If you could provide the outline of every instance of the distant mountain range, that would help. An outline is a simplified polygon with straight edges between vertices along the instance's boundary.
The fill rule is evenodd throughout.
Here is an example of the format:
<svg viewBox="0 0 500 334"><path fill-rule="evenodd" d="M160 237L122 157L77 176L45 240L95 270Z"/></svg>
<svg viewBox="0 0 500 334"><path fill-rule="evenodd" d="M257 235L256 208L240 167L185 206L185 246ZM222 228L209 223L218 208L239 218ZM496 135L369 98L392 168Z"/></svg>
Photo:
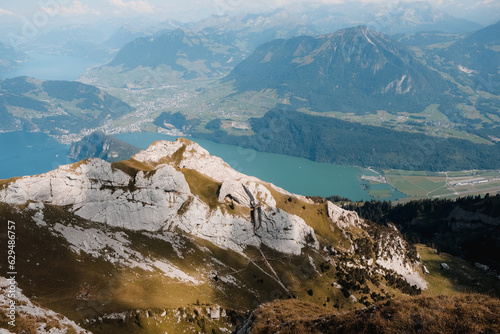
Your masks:
<svg viewBox="0 0 500 334"><path fill-rule="evenodd" d="M469 35L463 39L459 40L447 47L436 50L436 54L443 58L442 66L450 71L448 72L456 77L460 77L474 89L485 91L492 94L500 95L500 21L497 23L475 32Z"/></svg>
<svg viewBox="0 0 500 334"><path fill-rule="evenodd" d="M435 31L451 33L465 33L474 31L483 27L479 24L465 19L455 17L435 9L430 3L425 1L409 2L401 1L392 6L386 7L374 13L372 22L366 23L375 29L388 34L407 33L413 33L425 31Z"/></svg>
<svg viewBox="0 0 500 334"><path fill-rule="evenodd" d="M366 25L374 29L388 34L403 33L411 33L423 31L440 31L450 33L459 33L470 32L480 29L481 25L471 21L454 17L436 9L428 2L423 1L411 2L399 2L380 5L358 2L330 4L299 3L288 5L274 11L266 13L243 15L239 17L223 16L212 16L204 20L187 25L195 32L205 32L211 30L227 33L236 31L241 36L248 35L248 31L261 32L260 44L266 42L263 38L269 38L274 34L274 39L295 37L303 34L312 35L330 33L336 30L361 25Z"/></svg>
<svg viewBox="0 0 500 334"><path fill-rule="evenodd" d="M27 61L28 57L23 53L19 52L8 46L0 42L0 79L2 79L4 72L11 70L22 65L23 62Z"/></svg>
<svg viewBox="0 0 500 334"><path fill-rule="evenodd" d="M210 76L226 72L242 59L243 55L237 48L217 43L217 42L183 29L178 29L156 37L145 37L137 39L125 45L111 62L106 66L121 66L125 69L130 70L140 66L154 68L164 65L175 71L180 72L185 79L192 79L203 75Z"/></svg>
<svg viewBox="0 0 500 334"><path fill-rule="evenodd" d="M330 5L296 4L277 9L267 13L228 15L221 16L213 15L198 22L182 23L171 20L146 28L138 28L131 26L123 26L104 43L108 47L121 49L114 59L99 71L91 70L87 77L93 77L88 82L92 82L108 70L111 76L122 75L140 66L157 69L162 64L175 71L165 78L181 78L186 79L216 77L226 74L244 58L248 56L261 45L277 39L288 39L300 36L315 36L323 34L330 34L338 30L366 24L372 30L380 31L387 34L402 33L411 33L421 31L439 31L457 33L473 31L482 28L478 24L440 12L425 2L401 3L381 8L370 4L354 3L347 6L340 4ZM104 86L108 84L105 79L100 79ZM123 66L119 73L113 70Z"/></svg>
<svg viewBox="0 0 500 334"><path fill-rule="evenodd" d="M135 39L124 46L110 63L103 67L92 70L83 81L107 85L106 79L116 85L117 75L128 81L140 82L141 74L134 69L145 67L162 72L161 81L204 78L218 78L231 72L225 81L233 80L239 92L252 90L273 89L286 97L297 98L294 102L303 101L302 105L316 111L336 111L361 113L382 110L393 112L420 112L431 104L440 104L442 109L452 109L447 92L451 93L456 101L460 101L462 93L456 93L456 85L428 66L419 56L405 47L403 43L411 47L462 40L460 35L445 32L463 32L480 28L478 24L468 23L436 11L427 2L411 3L400 3L387 9L395 13L382 13L384 19L373 17L377 24L371 23L364 15L344 24L351 25L355 22L366 22L378 30L387 31L410 32L424 30L439 30L444 32L419 33L419 40L399 35L393 38L363 26L338 30L337 32L316 36L321 32L333 27L322 23L344 15L332 11L335 6L305 7L302 13L296 8L280 9L268 14L247 14L239 17L213 16L199 22L186 24L168 21L160 27L176 29L166 32L157 26L154 35ZM145 33L137 30L122 28L115 37L121 41ZM458 41L446 54L442 49L440 56L451 60L454 54L467 54L466 50L457 51ZM466 68L477 62L482 55L463 63ZM496 32L490 27L484 33L485 37ZM130 72L135 72L131 77L126 75ZM489 73L494 73L490 65Z"/></svg>

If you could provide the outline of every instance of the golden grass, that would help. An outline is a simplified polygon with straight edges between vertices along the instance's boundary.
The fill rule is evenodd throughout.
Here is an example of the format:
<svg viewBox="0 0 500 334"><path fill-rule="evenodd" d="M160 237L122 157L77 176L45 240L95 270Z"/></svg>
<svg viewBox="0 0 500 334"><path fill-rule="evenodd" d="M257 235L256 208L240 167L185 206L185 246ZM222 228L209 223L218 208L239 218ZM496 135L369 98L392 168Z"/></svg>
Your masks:
<svg viewBox="0 0 500 334"><path fill-rule="evenodd" d="M73 326L69 325L61 324L59 320L51 316L47 317L39 315L35 316L30 314L26 314L22 312L16 312L15 327L9 324L10 319L7 316L7 312L6 308L0 307L0 328L8 329L11 332L17 334L38 334L38 328L45 323L45 330L49 332L59 331L60 332L64 330L65 333L77 333ZM62 315L57 315L62 319Z"/></svg>
<svg viewBox="0 0 500 334"><path fill-rule="evenodd" d="M368 308L361 310L335 314L327 309L295 300L277 301L261 306L253 316L256 320L251 334L272 333L290 334L311 333L428 333L442 334L447 333L500 333L500 300L487 296L475 294L459 294L461 295L431 297L427 296L409 297L379 302Z"/></svg>
<svg viewBox="0 0 500 334"><path fill-rule="evenodd" d="M19 179L21 178L19 177L13 177L15 178L0 180L0 190L6 188L9 184L14 182Z"/></svg>
<svg viewBox="0 0 500 334"><path fill-rule="evenodd" d="M472 264L464 260L445 253L438 253L434 250L424 245L418 244L416 246L421 258L422 263L426 266L430 273L429 275L423 275L428 283L428 289L423 291L423 294L437 295L448 294L453 294L457 292L470 292L485 293L495 296L500 296L500 283L494 276L477 270ZM440 267L440 263L447 263L451 269L443 270Z"/></svg>
<svg viewBox="0 0 500 334"><path fill-rule="evenodd" d="M256 312L252 316L255 320L251 334L264 333L277 333L279 327L281 334L281 329L291 322L305 322L311 319L321 317L334 316L334 312L318 305L294 299L290 299L286 300L279 300L260 306ZM294 333L309 333L303 328L300 329L294 326ZM285 332L289 334L293 332Z"/></svg>
<svg viewBox="0 0 500 334"><path fill-rule="evenodd" d="M191 169L184 168L179 171L183 173L192 193L196 195L204 202L209 205L210 209L216 209L219 204L218 199L218 191L221 185L222 184L205 175L195 170Z"/></svg>
<svg viewBox="0 0 500 334"><path fill-rule="evenodd" d="M132 177L136 177L135 176L139 171L148 172L153 170L153 168L142 162L132 159L128 160L111 163L111 167L120 170L128 175Z"/></svg>
<svg viewBox="0 0 500 334"><path fill-rule="evenodd" d="M184 143L177 151L172 154L171 158L177 165L181 163L185 152L187 147L185 143L185 139L184 141L180 141Z"/></svg>

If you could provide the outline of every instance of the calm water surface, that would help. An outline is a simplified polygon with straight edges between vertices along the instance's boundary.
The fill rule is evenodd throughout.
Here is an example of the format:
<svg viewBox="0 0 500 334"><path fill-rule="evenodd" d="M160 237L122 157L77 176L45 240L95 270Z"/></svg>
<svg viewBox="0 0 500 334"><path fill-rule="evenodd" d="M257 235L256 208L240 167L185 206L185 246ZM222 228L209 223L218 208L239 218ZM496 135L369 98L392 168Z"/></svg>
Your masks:
<svg viewBox="0 0 500 334"><path fill-rule="evenodd" d="M60 165L72 162L66 156L70 146L58 143L56 140L42 133L31 133L18 131L18 132L0 133L0 179L7 179L12 177L30 175L43 173L55 169Z"/></svg>
<svg viewBox="0 0 500 334"><path fill-rule="evenodd" d="M42 80L66 80L71 81L79 79L81 75L85 73L87 68L102 64L102 62L87 60L72 56L39 54L29 53L30 60L17 69L3 73L2 78L12 78L20 76L27 76Z"/></svg>

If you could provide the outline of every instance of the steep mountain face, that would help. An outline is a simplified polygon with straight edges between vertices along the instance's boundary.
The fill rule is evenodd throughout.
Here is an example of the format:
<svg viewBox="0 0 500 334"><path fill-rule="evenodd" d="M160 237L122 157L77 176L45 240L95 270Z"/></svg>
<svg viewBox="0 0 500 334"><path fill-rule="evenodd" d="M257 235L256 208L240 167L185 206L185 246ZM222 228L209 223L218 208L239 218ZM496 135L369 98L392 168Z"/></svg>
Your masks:
<svg viewBox="0 0 500 334"><path fill-rule="evenodd" d="M16 231L20 236L17 247L25 254L18 262L20 286L28 298L36 295L39 305L51 308L96 333L133 333L143 331L179 332L183 330L207 332L231 329L237 324L239 315L265 301L294 297L338 309L349 308L360 303L365 304L399 291L415 295L428 285L419 274L418 254L406 244L396 228L374 225L359 218L354 212L346 211L323 199L313 199L291 194L266 182L239 173L194 143L180 139L175 142L157 142L127 161L108 163L96 158L61 167L47 174L2 181L0 185L0 217L16 223Z"/></svg>
<svg viewBox="0 0 500 334"><path fill-rule="evenodd" d="M225 80L233 80L239 91L259 91L263 89L275 89L283 95L291 97L291 104L307 106L315 111L337 111L363 113L384 110L392 112L421 112L430 104L443 100L442 94L451 87L439 74L431 70L418 61L405 47L383 35L363 27L358 27L338 31L332 34L315 37L299 37L287 40L278 40L262 45L249 57L243 61L227 76Z"/></svg>
<svg viewBox="0 0 500 334"><path fill-rule="evenodd" d="M201 76L213 76L228 72L228 68L232 68L242 57L241 53L237 48L221 44L203 36L195 34L186 29L178 29L166 33L157 37L146 37L137 39L125 45L111 62L106 66L121 66L125 69L131 70L140 66L155 68L163 65L167 66L174 71L181 72L184 79L195 78Z"/></svg>
<svg viewBox="0 0 500 334"><path fill-rule="evenodd" d="M68 154L68 158L75 160L82 160L90 158L99 158L109 162L113 162L130 159L135 154L141 150L134 146L117 139L111 136L107 136L102 132L96 131L77 142L73 143Z"/></svg>
<svg viewBox="0 0 500 334"><path fill-rule="evenodd" d="M134 111L129 105L95 87L78 82L60 81L42 81L26 77L17 77L19 78L8 79L0 82L0 117L7 121L0 124L0 129L4 131L20 130L45 131L57 136L62 136L69 133L77 133L86 128L94 128L101 125L108 121Z"/></svg>
<svg viewBox="0 0 500 334"><path fill-rule="evenodd" d="M469 85L474 89L485 91L492 94L500 95L500 61L500 21L497 23L477 31L461 40L457 41L448 47L439 49L436 53L440 58L436 60L452 75L459 78Z"/></svg>

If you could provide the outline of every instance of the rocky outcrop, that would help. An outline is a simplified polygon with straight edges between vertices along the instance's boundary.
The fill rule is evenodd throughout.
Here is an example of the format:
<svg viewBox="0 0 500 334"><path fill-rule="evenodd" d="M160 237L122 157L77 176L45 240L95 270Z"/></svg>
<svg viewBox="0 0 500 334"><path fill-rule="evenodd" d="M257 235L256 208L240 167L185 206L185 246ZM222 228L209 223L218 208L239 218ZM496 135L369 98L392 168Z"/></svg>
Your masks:
<svg viewBox="0 0 500 334"><path fill-rule="evenodd" d="M327 204L328 213L328 217L338 225L342 229L348 228L350 226L360 226L360 220L357 213L353 211L348 211L341 208L328 201Z"/></svg>
<svg viewBox="0 0 500 334"><path fill-rule="evenodd" d="M188 140L183 139L179 139L174 142L162 141L158 141L154 143L146 150L140 152L132 157L135 160L144 163L152 167L162 163L168 163L181 169L186 168L198 171L200 173L209 177L218 182L249 177L234 170L220 158L209 154L209 152L197 144ZM261 181L256 178L250 178L256 181Z"/></svg>
<svg viewBox="0 0 500 334"><path fill-rule="evenodd" d="M179 140L175 142L156 142L147 150L135 155L133 161L147 164L149 168L137 171L136 175L129 175L117 166L98 159L90 159L77 164L62 166L56 170L42 175L22 178L11 183L0 192L0 201L10 204L20 205L35 202L59 206L69 206L75 214L90 221L133 230L153 232L178 229L195 236L208 240L214 244L241 252L249 245L256 246L264 244L281 252L295 254L300 254L303 247L309 245L318 247L314 231L303 219L276 208L276 202L269 191L260 180L245 176L233 170L219 158L209 155L207 151L196 144L185 140ZM192 192L182 169L195 170L212 180L222 182L219 193L219 201L223 202L230 197L237 205L250 208L252 205L249 194L259 203L262 220L256 225L249 216L242 214L232 214L225 212L221 206L212 207L199 196Z"/></svg>
<svg viewBox="0 0 500 334"><path fill-rule="evenodd" d="M253 178L244 177L236 180L227 180L223 182L219 191L218 201L222 202L228 200L232 200L238 204L249 208L258 204L276 208L276 202L267 188L261 184L257 183Z"/></svg>
<svg viewBox="0 0 500 334"><path fill-rule="evenodd" d="M381 232L377 241L378 245L377 246L378 252L376 255L376 264L386 269L392 270L406 279L406 281L412 285L416 285L420 289L427 289L427 282L421 277L417 271L417 263L415 263L409 259L406 252L407 248L404 240L401 236L399 231L394 225L390 224L388 228Z"/></svg>
<svg viewBox="0 0 500 334"><path fill-rule="evenodd" d="M141 150L134 146L117 139L111 136L108 136L102 132L96 131L77 142L73 143L68 153L68 158L78 161L90 158L99 158L107 161L112 162L130 159L135 154Z"/></svg>

